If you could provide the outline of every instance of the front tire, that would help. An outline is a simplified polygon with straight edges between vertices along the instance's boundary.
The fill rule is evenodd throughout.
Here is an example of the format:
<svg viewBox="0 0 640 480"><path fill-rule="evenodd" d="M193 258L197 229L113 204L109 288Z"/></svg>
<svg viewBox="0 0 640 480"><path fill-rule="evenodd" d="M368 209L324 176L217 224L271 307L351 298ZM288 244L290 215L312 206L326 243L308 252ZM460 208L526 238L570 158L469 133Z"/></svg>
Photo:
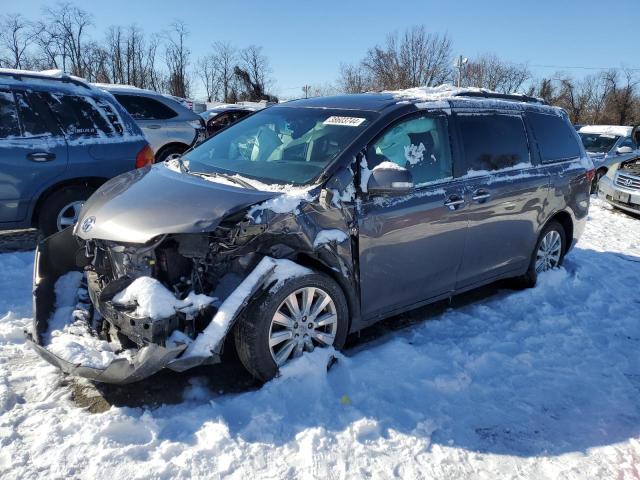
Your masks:
<svg viewBox="0 0 640 480"><path fill-rule="evenodd" d="M155 163L161 163L167 160L177 156L181 156L189 147L178 145L173 145L162 149L156 154Z"/></svg>
<svg viewBox="0 0 640 480"><path fill-rule="evenodd" d="M71 186L54 192L45 199L38 215L38 227L43 237L49 236L55 233L75 224L82 206L95 190L94 188L83 186Z"/></svg>
<svg viewBox="0 0 640 480"><path fill-rule="evenodd" d="M332 346L340 350L344 345L348 331L348 308L345 297L340 287L328 276L316 272L287 280L269 290L252 302L236 324L234 335L236 350L243 365L254 377L265 382L275 377L279 368L290 360L318 347Z"/></svg>
<svg viewBox="0 0 640 480"><path fill-rule="evenodd" d="M559 222L552 220L544 227L536 244L527 272L523 275L515 279L519 287L526 288L531 288L536 285L538 274L561 266L563 262L566 251L566 234L564 228Z"/></svg>

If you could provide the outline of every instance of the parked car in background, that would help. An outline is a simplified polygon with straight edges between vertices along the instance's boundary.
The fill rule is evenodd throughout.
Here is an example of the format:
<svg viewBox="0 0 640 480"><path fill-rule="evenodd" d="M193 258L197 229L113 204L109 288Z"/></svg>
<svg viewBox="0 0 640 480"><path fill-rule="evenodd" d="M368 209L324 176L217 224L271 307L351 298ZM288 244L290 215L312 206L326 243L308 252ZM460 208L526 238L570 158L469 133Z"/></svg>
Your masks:
<svg viewBox="0 0 640 480"><path fill-rule="evenodd" d="M38 227L45 236L74 224L82 205L93 192L108 179L127 171L153 163L153 154L139 127L111 95L92 86L80 79L57 72L34 72L0 69L0 187L0 229Z"/></svg>
<svg viewBox="0 0 640 480"><path fill-rule="evenodd" d="M627 160L640 156L639 139L633 136L634 127L620 126L596 125L591 125L587 126L582 126L578 131L585 149L592 160L596 169L596 174L593 181L592 190L594 194L597 190L597 185L602 177L607 174L612 165L617 165Z"/></svg>
<svg viewBox="0 0 640 480"><path fill-rule="evenodd" d="M632 145L627 139L622 147L618 146L617 149L619 153L614 157L616 161L610 164L606 174L601 177L598 188L598 196L617 208L633 213L640 214L640 151L637 147L640 139L640 127L636 127L631 130L629 137L634 141ZM624 150L620 152L620 148L624 148ZM634 147L633 151L628 151Z"/></svg>
<svg viewBox="0 0 640 480"><path fill-rule="evenodd" d="M319 347L342 348L348 335L386 317L505 278L516 277L521 285L534 286L538 273L560 266L564 257L583 232L589 208L589 189L595 171L564 111L527 96L494 94L483 90L438 88L391 93L350 95L300 100L270 107L226 128L177 160L120 176L106 184L84 205L78 225L49 238L39 246L34 279L35 324L30 342L45 359L69 373L105 382L125 383L141 379L164 367L180 371L204 363L219 362L223 346L235 349L248 371L261 380L271 379L288 360ZM90 299L100 314L100 325L87 322L83 340L72 344L89 346L81 353L49 347L48 320L55 308L53 286L61 275L82 276L74 271L86 272ZM104 340L117 339L124 350L103 351L108 343L101 341L97 352L89 341L97 334ZM88 363L73 359L97 359Z"/></svg>
<svg viewBox="0 0 640 480"><path fill-rule="evenodd" d="M206 124L207 136L210 136L254 112L264 108L264 106L247 105L237 104L223 104L207 110L200 114Z"/></svg>
<svg viewBox="0 0 640 480"><path fill-rule="evenodd" d="M105 84L94 84L94 86L105 90L112 94L116 99L129 113L138 124L149 142L154 152L156 162L161 162L169 158L173 155L180 155L200 141L204 140L206 135L204 120L189 108L177 101L172 97L152 91L129 86Z"/></svg>

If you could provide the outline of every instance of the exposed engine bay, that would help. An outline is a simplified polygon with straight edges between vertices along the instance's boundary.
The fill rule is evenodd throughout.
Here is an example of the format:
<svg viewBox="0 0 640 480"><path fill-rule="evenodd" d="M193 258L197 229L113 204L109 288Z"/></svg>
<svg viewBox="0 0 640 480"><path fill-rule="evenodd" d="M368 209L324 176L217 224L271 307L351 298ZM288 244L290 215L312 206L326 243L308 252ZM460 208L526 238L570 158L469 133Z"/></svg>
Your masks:
<svg viewBox="0 0 640 480"><path fill-rule="evenodd" d="M624 162L621 164L619 169L626 173L634 175L640 176L640 159L636 159Z"/></svg>
<svg viewBox="0 0 640 480"><path fill-rule="evenodd" d="M85 242L85 253L88 263L84 269L87 273L89 292L93 303L110 325L103 328L113 327L121 342L126 344L132 342L140 347L148 343L163 345L176 329L193 339L206 327L220 303L240 282L245 274L253 268L261 258L256 252L247 252L247 246L253 236L264 231L265 226L251 226L241 223L230 227L221 225L212 233L164 235L143 246L137 245L125 245L99 240L90 240ZM185 300L191 294L212 296L216 301L196 311L188 308L176 308L174 315L161 318L140 318L135 316L136 305L122 305L113 300L115 296L141 277L150 277L158 280L179 300Z"/></svg>

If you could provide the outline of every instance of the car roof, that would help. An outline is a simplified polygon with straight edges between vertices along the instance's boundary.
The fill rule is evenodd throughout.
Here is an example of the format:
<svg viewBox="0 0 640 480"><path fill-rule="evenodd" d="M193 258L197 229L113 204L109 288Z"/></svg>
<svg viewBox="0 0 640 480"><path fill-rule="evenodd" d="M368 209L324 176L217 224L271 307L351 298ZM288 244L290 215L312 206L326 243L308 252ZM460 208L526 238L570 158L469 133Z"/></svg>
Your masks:
<svg viewBox="0 0 640 480"><path fill-rule="evenodd" d="M57 90L78 92L80 90L82 94L105 94L100 90L94 87L82 78L70 75L60 70L30 71L26 70L0 68L0 84L17 86L24 85L45 87L52 87Z"/></svg>
<svg viewBox="0 0 640 480"><path fill-rule="evenodd" d="M433 106L483 108L517 107L528 105L545 108L551 108L541 99L521 94L506 94L478 88L456 88L449 85L442 85L438 87L420 87L403 90L341 95L294 100L278 105L308 108L330 108L350 110L363 110L380 112L393 106L401 107L402 105L411 104L421 107Z"/></svg>

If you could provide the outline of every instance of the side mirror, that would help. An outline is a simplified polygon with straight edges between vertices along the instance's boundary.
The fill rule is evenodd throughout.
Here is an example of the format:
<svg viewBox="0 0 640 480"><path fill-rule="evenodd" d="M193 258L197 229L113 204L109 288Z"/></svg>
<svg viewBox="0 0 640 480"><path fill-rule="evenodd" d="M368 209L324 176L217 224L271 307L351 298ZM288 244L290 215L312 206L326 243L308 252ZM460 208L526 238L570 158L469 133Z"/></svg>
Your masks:
<svg viewBox="0 0 640 480"><path fill-rule="evenodd" d="M390 161L384 161L375 167L372 171L367 184L367 191L372 195L400 196L409 193L414 187L412 176L408 170Z"/></svg>
<svg viewBox="0 0 640 480"><path fill-rule="evenodd" d="M631 147L627 146L621 146L623 147L619 147L616 149L616 153L620 155L625 154L629 154L633 152L633 150Z"/></svg>

